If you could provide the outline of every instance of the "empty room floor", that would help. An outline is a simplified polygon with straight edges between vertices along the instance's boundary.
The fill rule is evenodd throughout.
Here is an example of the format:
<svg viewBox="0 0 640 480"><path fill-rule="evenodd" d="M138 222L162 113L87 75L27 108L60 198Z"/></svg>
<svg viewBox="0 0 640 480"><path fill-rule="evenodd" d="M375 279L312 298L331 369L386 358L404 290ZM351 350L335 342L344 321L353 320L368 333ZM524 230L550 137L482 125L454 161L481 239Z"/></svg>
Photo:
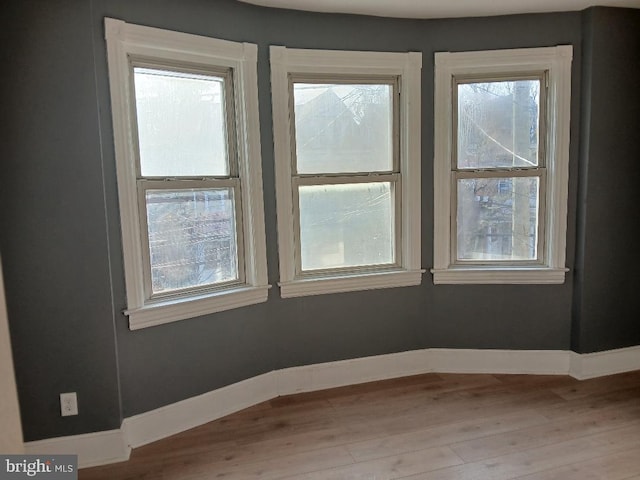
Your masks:
<svg viewBox="0 0 640 480"><path fill-rule="evenodd" d="M640 370L582 381L565 376L460 374L427 374L277 398L193 429L133 450L129 462L79 470L79 480L155 479L160 480L232 479L349 480L431 480L572 479L640 480Z"/></svg>

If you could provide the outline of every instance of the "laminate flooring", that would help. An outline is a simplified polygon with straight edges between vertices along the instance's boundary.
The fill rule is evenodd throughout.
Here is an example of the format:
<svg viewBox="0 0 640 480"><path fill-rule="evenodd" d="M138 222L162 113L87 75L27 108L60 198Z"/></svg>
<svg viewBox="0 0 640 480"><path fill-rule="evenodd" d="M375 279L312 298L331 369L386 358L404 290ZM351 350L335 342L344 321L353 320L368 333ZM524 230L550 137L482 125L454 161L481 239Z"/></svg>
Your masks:
<svg viewBox="0 0 640 480"><path fill-rule="evenodd" d="M462 374L428 374L281 397L252 407L193 429L133 450L128 462L79 470L79 480L196 480L213 479L236 480L393 480L505 480L509 479L532 480L640 480L640 370L583 381L564 376Z"/></svg>

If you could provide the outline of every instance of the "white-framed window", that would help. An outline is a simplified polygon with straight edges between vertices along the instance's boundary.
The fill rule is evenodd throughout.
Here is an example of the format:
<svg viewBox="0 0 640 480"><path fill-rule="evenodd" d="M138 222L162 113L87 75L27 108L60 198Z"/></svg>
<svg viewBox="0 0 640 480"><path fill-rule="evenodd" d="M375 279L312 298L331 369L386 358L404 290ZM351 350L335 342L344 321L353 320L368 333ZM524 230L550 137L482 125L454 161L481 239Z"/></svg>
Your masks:
<svg viewBox="0 0 640 480"><path fill-rule="evenodd" d="M471 52L439 52L435 53L434 263L433 274L435 284L478 283L563 283L565 278L565 261L567 210L572 46Z"/></svg>
<svg viewBox="0 0 640 480"><path fill-rule="evenodd" d="M276 181L281 297L290 297L421 284L420 218L421 53L364 52L293 49L273 45L270 50Z"/></svg>
<svg viewBox="0 0 640 480"><path fill-rule="evenodd" d="M132 330L266 301L268 292L256 76L257 46L130 24L106 17L105 23L127 300L126 313Z"/></svg>

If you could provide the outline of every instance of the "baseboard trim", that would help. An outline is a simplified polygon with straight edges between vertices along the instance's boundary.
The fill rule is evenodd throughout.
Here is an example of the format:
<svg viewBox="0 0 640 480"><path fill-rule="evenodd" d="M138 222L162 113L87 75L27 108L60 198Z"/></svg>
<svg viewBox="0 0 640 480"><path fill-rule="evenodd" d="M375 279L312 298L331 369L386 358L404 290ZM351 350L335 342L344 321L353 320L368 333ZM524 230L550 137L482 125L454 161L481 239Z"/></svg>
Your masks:
<svg viewBox="0 0 640 480"><path fill-rule="evenodd" d="M25 454L32 455L78 454L78 468L84 468L121 462L128 460L131 452L122 429L113 430L41 440L25 443Z"/></svg>
<svg viewBox="0 0 640 480"><path fill-rule="evenodd" d="M264 401L274 398L278 396L275 386L274 376L276 372L269 372L231 385L141 414L126 418L123 423L122 429L130 447L135 448L204 424Z"/></svg>
<svg viewBox="0 0 640 480"><path fill-rule="evenodd" d="M273 371L191 398L125 419L120 429L67 437L62 437L26 443L26 451L33 454L78 453L79 467L83 468L128 460L132 449L207 423L243 409L279 396L426 373L485 373L570 375L580 380L640 369L640 346L621 349L587 354L566 351L443 349L425 349L302 366Z"/></svg>
<svg viewBox="0 0 640 480"><path fill-rule="evenodd" d="M442 373L529 374L548 375L566 375L569 371L570 359L568 351L543 350L541 351L535 350L518 351L510 350L445 349L430 349L430 359L433 372Z"/></svg>
<svg viewBox="0 0 640 480"><path fill-rule="evenodd" d="M570 369L569 374L576 379L582 380L625 372L629 371L640 370L640 346L583 354L578 354L574 352L570 352Z"/></svg>
<svg viewBox="0 0 640 480"><path fill-rule="evenodd" d="M407 376L432 372L433 370L430 364L430 350L426 349L352 359L283 369L274 372L277 384L278 395L285 395L319 390Z"/></svg>

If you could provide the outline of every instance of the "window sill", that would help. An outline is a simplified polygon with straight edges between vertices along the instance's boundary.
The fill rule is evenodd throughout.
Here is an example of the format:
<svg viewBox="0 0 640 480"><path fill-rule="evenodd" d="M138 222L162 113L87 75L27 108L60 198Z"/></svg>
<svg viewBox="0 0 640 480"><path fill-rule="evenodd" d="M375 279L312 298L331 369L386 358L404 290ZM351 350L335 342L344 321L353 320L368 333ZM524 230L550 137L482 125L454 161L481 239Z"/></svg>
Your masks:
<svg viewBox="0 0 640 480"><path fill-rule="evenodd" d="M135 330L181 320L264 302L267 300L270 285L254 287L245 285L236 288L184 298L167 300L148 304L139 308L123 311L129 318L129 329Z"/></svg>
<svg viewBox="0 0 640 480"><path fill-rule="evenodd" d="M517 267L509 268L467 268L456 267L458 268L440 269L431 269L434 284L551 284L563 284L565 280L565 273L569 270L566 268L549 268L539 267L521 268Z"/></svg>
<svg viewBox="0 0 640 480"><path fill-rule="evenodd" d="M291 281L279 283L282 298L287 298L316 295L368 290L399 287L421 285L422 275L426 270L393 270L381 272L330 276L298 279Z"/></svg>

